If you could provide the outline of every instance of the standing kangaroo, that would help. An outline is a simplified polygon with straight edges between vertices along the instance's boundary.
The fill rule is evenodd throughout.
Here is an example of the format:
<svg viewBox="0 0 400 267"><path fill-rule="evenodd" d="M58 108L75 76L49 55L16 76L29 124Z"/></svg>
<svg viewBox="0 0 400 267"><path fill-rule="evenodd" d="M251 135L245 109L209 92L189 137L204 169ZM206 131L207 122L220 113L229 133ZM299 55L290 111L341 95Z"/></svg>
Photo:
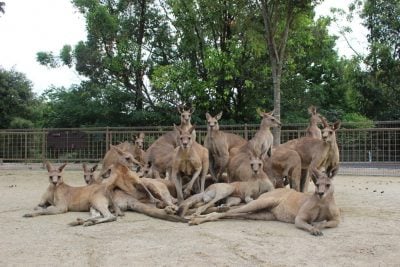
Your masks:
<svg viewBox="0 0 400 267"><path fill-rule="evenodd" d="M306 130L306 136L313 137L313 138L322 139L322 136L321 131L318 126L318 123L322 123L320 116L317 112L315 106L310 106L308 109L309 114L311 115L309 123L309 125Z"/></svg>
<svg viewBox="0 0 400 267"><path fill-rule="evenodd" d="M221 112L214 117L213 117L208 113L206 113L207 125L207 134L204 141L204 146L208 149L209 153L210 166L210 173L214 181L223 181L222 175L228 165L231 149L238 148L247 143L245 139L238 135L221 131L220 131L218 122L222 116L222 112Z"/></svg>
<svg viewBox="0 0 400 267"><path fill-rule="evenodd" d="M272 221L280 221L290 223L294 223L297 228L305 230L316 236L322 235L321 229L337 227L340 221L340 213L339 209L336 205L334 197L334 188L332 182L333 176L328 176L314 168L312 171L312 176L315 187L315 191L312 195L285 188L276 189L270 192L264 193L257 199L241 207L235 208L223 213L212 213L205 215L194 216L189 222L190 225L194 225L223 218L235 218L250 219ZM337 172L331 172L332 175Z"/></svg>
<svg viewBox="0 0 400 267"><path fill-rule="evenodd" d="M209 168L209 163L208 150L204 147L196 142L192 137L193 126L187 131L183 130L179 127L175 126L180 134L179 140L180 146L175 149L173 159L171 175L171 179L175 184L178 198L178 202L182 201L186 197L190 195L194 184L196 182L200 179L200 185L196 191L199 192L204 192L206 175ZM190 176L190 180L185 186L183 183L185 176Z"/></svg>
<svg viewBox="0 0 400 267"><path fill-rule="evenodd" d="M259 129L253 138L244 145L239 148L236 154L231 157L228 164L228 176L230 181L246 181L251 177L252 173L249 163L248 153L254 153L257 155L264 155L264 157L270 157L271 155L273 140L273 136L269 128L276 127L280 127L281 125L280 121L273 116L273 111L268 113L263 112L259 112L259 114L262 118Z"/></svg>
<svg viewBox="0 0 400 267"><path fill-rule="evenodd" d="M295 150L299 155L301 159L301 170L300 192L308 192L309 176L309 170L314 168L321 169L325 169L329 176L333 176L331 172L337 172L339 164L339 151L336 139L336 132L340 127L340 121L336 121L332 126L321 116L321 120L323 123L324 127L322 131L322 140L311 137L303 137L298 139L294 139L278 146L283 148Z"/></svg>

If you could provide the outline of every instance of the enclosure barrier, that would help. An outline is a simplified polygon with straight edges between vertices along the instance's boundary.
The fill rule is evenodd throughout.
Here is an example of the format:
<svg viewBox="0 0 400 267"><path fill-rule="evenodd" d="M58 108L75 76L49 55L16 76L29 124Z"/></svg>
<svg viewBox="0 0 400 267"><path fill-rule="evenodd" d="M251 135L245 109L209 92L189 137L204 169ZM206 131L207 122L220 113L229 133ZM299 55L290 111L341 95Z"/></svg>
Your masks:
<svg viewBox="0 0 400 267"><path fill-rule="evenodd" d="M12 129L0 130L0 164L13 162L26 163L40 163L48 160L56 162L98 162L102 159L110 144L116 144L126 141L130 141L141 132L145 132L145 149L151 145L157 138L166 132L172 130L172 126L159 126L155 127L120 127L86 128L28 129ZM341 167L340 174L381 175L400 176L400 121L388 121L386 122L375 122L371 124L349 123L343 123L337 134L337 140L340 152ZM219 129L243 136L247 140L251 139L259 128L259 124L246 124L242 125L221 125ZM281 133L281 143L304 136L307 125L299 123L283 125ZM196 127L197 141L202 144L207 131L205 125Z"/></svg>

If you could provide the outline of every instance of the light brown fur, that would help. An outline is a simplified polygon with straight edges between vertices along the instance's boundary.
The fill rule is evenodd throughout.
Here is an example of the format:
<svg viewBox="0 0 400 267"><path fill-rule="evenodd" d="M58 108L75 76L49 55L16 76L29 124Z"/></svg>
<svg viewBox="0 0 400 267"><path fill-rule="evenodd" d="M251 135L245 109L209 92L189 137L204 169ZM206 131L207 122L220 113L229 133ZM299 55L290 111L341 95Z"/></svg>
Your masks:
<svg viewBox="0 0 400 267"><path fill-rule="evenodd" d="M312 175L315 186L315 190L314 194L308 194L285 188L277 189L263 194L257 199L243 206L221 213L212 213L205 215L194 216L189 222L190 225L194 225L223 218L236 218L266 220L275 220L290 223L294 223L297 228L305 230L316 236L322 235L321 229L337 227L340 221L340 212L335 202L333 185L331 181L333 177L329 177L324 173L319 172L317 169L312 169Z"/></svg>
<svg viewBox="0 0 400 267"><path fill-rule="evenodd" d="M200 181L200 186L197 186L196 193L204 192L205 181L209 166L208 150L193 139L191 134L194 129L194 126L187 131L181 129L175 126L180 134L180 146L175 149L174 154L171 175L171 179L175 184L177 193L178 201L182 201L183 199L191 194L194 183ZM185 185L183 185L184 177L189 175L190 181Z"/></svg>
<svg viewBox="0 0 400 267"><path fill-rule="evenodd" d="M161 136L146 150L144 158L145 164L143 168L140 172L141 176L156 178L165 178L170 176L171 169L172 165L173 155L176 147L179 146L179 132L175 129L166 133Z"/></svg>
<svg viewBox="0 0 400 267"><path fill-rule="evenodd" d="M63 173L62 172L66 164L64 164L58 168L53 167L50 162L46 162L46 166L48 171L50 184L43 195L39 204L37 207L35 212L25 214L24 217L33 217L43 215L52 215L64 213L71 211L87 211L91 210L92 217L83 222L89 222L89 225L116 220L116 217L109 211L108 206L113 205L118 215L119 213L119 209L112 201L111 192L116 186L118 182L118 177L114 177L106 182L101 184L95 183L87 186L75 187L65 184L62 177ZM93 217L95 211L100 212L100 217Z"/></svg>
<svg viewBox="0 0 400 267"><path fill-rule="evenodd" d="M257 198L263 193L273 190L274 188L273 184L263 170L263 162L261 158L251 154L250 163L250 167L253 172L251 179L245 182L219 183L212 184L202 193L197 194L190 197L181 203L178 213L181 217L185 215L189 208L203 201L203 206L198 207L194 214L200 215L221 200L229 197L232 198L238 198L239 200L234 202L236 204L243 202L248 203Z"/></svg>
<svg viewBox="0 0 400 267"><path fill-rule="evenodd" d="M300 191L301 165L301 159L299 155L296 151L279 146L272 149L272 156L265 159L264 166L264 170L267 174L270 179L275 182L275 188L285 187L286 180L290 184L290 188Z"/></svg>
<svg viewBox="0 0 400 267"><path fill-rule="evenodd" d="M222 118L222 112L221 112L214 117L213 117L208 113L206 113L207 125L207 134L204 141L204 146L208 149L209 153L210 166L210 173L214 181L223 181L222 177L225 170L229 162L230 154L233 149L238 148L247 143L247 141L239 135L224 132L219 130L219 125L218 121Z"/></svg>
<svg viewBox="0 0 400 267"><path fill-rule="evenodd" d="M155 179L143 178L139 179L141 184L144 184L153 193L156 198L163 201L163 203L156 203L157 207L156 208L144 191L139 188L130 186L131 185L137 185L138 178L136 174L123 165L117 163L117 166L112 165L110 168L110 176L118 176L121 181L112 192L112 198L116 206L122 211L135 211L152 217L177 222L184 222L185 220L175 215L177 208L174 203L174 198L170 195L168 187L164 182L168 182L170 181ZM78 225L84 222L78 218L74 225ZM163 209L159 209L160 205Z"/></svg>
<svg viewBox="0 0 400 267"><path fill-rule="evenodd" d="M136 160L131 152L129 152L129 147L132 145L128 142L124 142L126 143L119 144L118 146L110 145L110 148L106 153L102 161L102 167L101 172L103 172L107 169L112 165L119 161L121 157L125 159L131 168L136 168L136 169L142 166L140 162Z"/></svg>
<svg viewBox="0 0 400 267"><path fill-rule="evenodd" d="M320 114L318 114L315 106L310 106L308 109L308 111L311 116L309 122L309 124L306 130L306 136L313 137L313 138L322 139L322 134L320 129L318 126L319 123L323 123L322 122L320 118Z"/></svg>
<svg viewBox="0 0 400 267"><path fill-rule="evenodd" d="M273 141L273 136L270 130L271 127L280 127L281 124L280 121L273 117L273 112L267 113L263 112L259 112L262 119L259 129L253 138L240 148L236 155L231 157L228 163L228 175L230 182L235 181L246 181L252 176L252 171L249 164L249 160L248 153L255 153L256 155L260 155L271 156L271 152Z"/></svg>
<svg viewBox="0 0 400 267"><path fill-rule="evenodd" d="M177 108L179 113L180 113L180 123L179 128L180 128L185 131L188 131L191 127L192 129L191 119L192 113L193 113L195 109L194 108L190 108L186 110L183 106L179 105ZM196 132L194 129L192 132L192 136L193 140L196 140Z"/></svg>
<svg viewBox="0 0 400 267"><path fill-rule="evenodd" d="M146 187L156 199L161 201L163 203L156 203L160 206L171 206L175 210L177 210L177 206L174 204L177 202L176 198L176 194L175 185L171 181L163 179L139 178L137 174L129 169L125 164L119 162L116 164L111 166L110 169L115 174L120 176L122 178L116 183L116 187L121 190L138 200L144 202L149 202L149 197L144 187ZM85 163L84 165L84 178L85 182L89 185L95 183L100 183L103 182L99 179L95 179L94 168L89 169Z"/></svg>
<svg viewBox="0 0 400 267"><path fill-rule="evenodd" d="M302 169L300 191L303 192L308 192L309 176L309 169L317 168L318 170L325 169L328 175L332 176L331 172L334 170L337 171L339 164L339 152L336 140L336 132L340 127L340 121L335 122L331 127L324 118L321 118L325 127L322 131L322 140L310 137L304 137L297 139L291 140L279 146L289 149L295 150L299 155L301 159Z"/></svg>

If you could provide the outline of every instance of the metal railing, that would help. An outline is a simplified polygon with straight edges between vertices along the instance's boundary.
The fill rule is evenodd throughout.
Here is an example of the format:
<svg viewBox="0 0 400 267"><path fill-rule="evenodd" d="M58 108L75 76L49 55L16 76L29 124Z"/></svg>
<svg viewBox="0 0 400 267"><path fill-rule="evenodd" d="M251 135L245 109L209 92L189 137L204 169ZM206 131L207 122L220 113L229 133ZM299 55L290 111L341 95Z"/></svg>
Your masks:
<svg viewBox="0 0 400 267"><path fill-rule="evenodd" d="M25 163L50 161L87 162L97 162L102 159L110 144L116 144L126 141L130 141L141 132L145 132L145 149L160 136L166 132L172 130L172 126L158 126L156 127L126 127L43 129L12 129L0 130L0 162L20 162ZM390 122L375 122L366 128L361 125L353 123L343 123L337 134L337 140L340 152L340 159L344 166L367 166L364 164L384 163L391 164L391 169L400 169L400 120ZM221 130L241 135L247 140L251 139L259 128L259 124L245 124L243 125L226 125L220 126ZM282 127L281 140L283 142L304 136L307 124L288 124ZM206 133L206 125L196 126L197 141L202 144ZM358 165L354 163L361 163L365 165Z"/></svg>

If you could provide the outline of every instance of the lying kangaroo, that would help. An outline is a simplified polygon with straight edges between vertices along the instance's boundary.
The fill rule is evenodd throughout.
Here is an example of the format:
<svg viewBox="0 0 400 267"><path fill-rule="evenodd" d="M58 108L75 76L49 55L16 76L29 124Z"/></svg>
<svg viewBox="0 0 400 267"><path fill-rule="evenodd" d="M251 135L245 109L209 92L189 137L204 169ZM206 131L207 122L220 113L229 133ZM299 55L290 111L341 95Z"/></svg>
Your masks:
<svg viewBox="0 0 400 267"><path fill-rule="evenodd" d="M189 222L190 225L194 225L223 218L237 218L263 220L275 220L290 223L294 223L296 227L307 231L314 235L318 236L322 235L321 229L337 227L340 221L340 213L339 209L336 205L333 193L334 191L332 180L333 176L329 177L315 168L312 171L312 176L315 187L315 191L312 195L285 188L277 189L263 194L257 199L243 206L228 211L223 213L212 213L205 215L194 216Z"/></svg>
<svg viewBox="0 0 400 267"><path fill-rule="evenodd" d="M87 219L93 224L115 221L117 217L113 215L108 208L112 204L117 215L121 213L118 208L112 201L111 192L115 186L118 177L114 177L106 182L99 184L95 183L87 186L75 187L64 184L62 176L66 163L57 168L53 167L50 162L46 162L46 166L48 171L50 184L43 196L35 212L25 214L24 217L34 217L42 215L52 215L64 213L71 211L87 211L91 210L92 218ZM96 215L95 210L101 213L101 217L92 217Z"/></svg>
<svg viewBox="0 0 400 267"><path fill-rule="evenodd" d="M154 197L163 202L156 204L160 207L170 206L173 210L177 210L178 207L174 204L177 202L176 198L176 194L175 185L172 181L163 179L139 178L137 174L133 172L126 166L113 165L109 168L114 174L123 177L124 185L119 188L120 184L116 183L117 187L113 192L114 193L121 190L123 191L132 197L142 202L149 202L149 198L145 191L141 190L140 186L137 188L129 185L143 184L151 193ZM84 167L84 179L87 185L98 182L100 181L95 180L94 167L90 169L85 164L86 170ZM113 193L113 199L115 199Z"/></svg>
<svg viewBox="0 0 400 267"><path fill-rule="evenodd" d="M238 204L243 201L248 203L256 198L263 193L273 190L274 187L270 180L263 170L263 162L261 158L251 154L250 157L250 165L253 172L251 179L245 182L217 183L210 185L203 193L199 193L188 198L179 206L178 214L181 216L185 215L189 208L200 202L205 204L199 207L194 214L199 215L206 211L209 208L215 205L219 201L228 197L230 197L230 201L233 201L232 197L236 198L235 203L231 202L226 205Z"/></svg>
<svg viewBox="0 0 400 267"><path fill-rule="evenodd" d="M167 186L163 183L155 179L145 178L139 179L136 173L132 171L126 166L122 164L117 164L110 166L108 170L109 176L118 176L120 182L112 192L112 197L115 204L122 211L134 211L156 218L176 222L186 222L185 219L175 215L177 208L174 203L174 198L169 193ZM149 188L150 191L158 198L164 202L163 209L155 207L155 205L159 207L160 202L154 203L150 201L148 195L133 187L126 187L127 184L137 184L138 180ZM75 223L70 225L78 225L84 223L80 218ZM149 180L149 183L145 182Z"/></svg>

